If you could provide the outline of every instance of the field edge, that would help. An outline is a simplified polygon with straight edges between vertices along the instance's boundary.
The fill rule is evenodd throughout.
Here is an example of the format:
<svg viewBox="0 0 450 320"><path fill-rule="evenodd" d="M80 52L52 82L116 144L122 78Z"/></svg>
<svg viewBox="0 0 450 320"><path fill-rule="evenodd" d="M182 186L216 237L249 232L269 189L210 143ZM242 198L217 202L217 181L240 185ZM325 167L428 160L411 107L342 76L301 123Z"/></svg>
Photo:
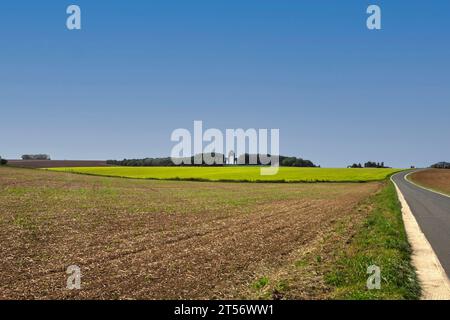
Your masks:
<svg viewBox="0 0 450 320"><path fill-rule="evenodd" d="M345 300L376 300L380 299L389 300L395 299L410 300L420 299L421 289L417 275L412 263L412 250L407 238L406 232L402 217L401 205L398 199L395 187L392 182L386 182L386 186L377 194L369 198L369 203L373 207L360 229L347 247L342 249L340 256L325 277L327 282L333 289L329 295L330 299ZM367 290L367 280L370 275L367 270L367 266L378 266L381 270L381 289Z"/></svg>
<svg viewBox="0 0 450 320"><path fill-rule="evenodd" d="M426 169L418 171L412 172L408 175L407 174L406 179L411 183L417 185L417 186L430 191L433 192L446 196L450 197L450 191L445 189L446 188L441 188L424 183L418 179L417 180L417 175L418 175L422 172L426 172L438 170L448 170L446 169Z"/></svg>

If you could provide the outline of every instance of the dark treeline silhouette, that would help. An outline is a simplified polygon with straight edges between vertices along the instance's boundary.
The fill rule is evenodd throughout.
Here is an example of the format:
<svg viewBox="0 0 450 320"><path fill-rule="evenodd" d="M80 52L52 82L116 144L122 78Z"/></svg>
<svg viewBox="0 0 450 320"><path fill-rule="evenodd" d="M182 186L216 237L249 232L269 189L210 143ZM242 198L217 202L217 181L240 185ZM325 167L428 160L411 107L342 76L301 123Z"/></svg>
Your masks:
<svg viewBox="0 0 450 320"><path fill-rule="evenodd" d="M437 163L431 166L431 168L446 169L450 169L450 163L448 162L441 162Z"/></svg>
<svg viewBox="0 0 450 320"><path fill-rule="evenodd" d="M26 154L21 156L22 160L51 160L50 156L46 154Z"/></svg>
<svg viewBox="0 0 450 320"><path fill-rule="evenodd" d="M237 160L237 165L265 165L269 164L269 160L276 161L275 156L272 160L271 155L250 154L246 153L246 154L240 156ZM282 156L278 156L278 162L280 166L301 167L316 167L312 161L294 157Z"/></svg>
<svg viewBox="0 0 450 320"><path fill-rule="evenodd" d="M5 165L9 162L5 159L3 159L0 155L0 165Z"/></svg>
<svg viewBox="0 0 450 320"><path fill-rule="evenodd" d="M275 160L275 158L270 158L270 155L245 154L238 157L232 157L229 159L220 153L213 153L209 154L201 154L193 156L189 158L180 158L176 159L177 164L174 163L171 158L167 157L163 158L128 159L120 160L108 160L107 165L128 166L204 166L208 165L208 166L241 165L261 165L270 164L267 160ZM313 162L299 158L283 156L279 156L279 166L304 167L316 167Z"/></svg>
<svg viewBox="0 0 450 320"><path fill-rule="evenodd" d="M124 166L172 166L174 165L171 159L169 158L145 158L143 159L134 159L112 160L108 160L105 162L109 165Z"/></svg>
<svg viewBox="0 0 450 320"><path fill-rule="evenodd" d="M356 164L355 162L353 165L347 167L350 168L390 168L386 166L385 166L384 162L379 163L377 162L375 162L369 161L365 163L364 166L360 163Z"/></svg>
<svg viewBox="0 0 450 320"><path fill-rule="evenodd" d="M126 166L202 166L206 165L219 166L224 165L225 161L225 155L217 153L212 153L210 154L201 154L187 158L177 158L176 161L181 164L175 164L170 157L158 158L131 159L117 160L108 160L105 162L109 165ZM208 156L211 161L209 164L205 161Z"/></svg>
<svg viewBox="0 0 450 320"><path fill-rule="evenodd" d="M280 156L280 164L281 166L292 167L318 167L312 161L294 157L288 157Z"/></svg>

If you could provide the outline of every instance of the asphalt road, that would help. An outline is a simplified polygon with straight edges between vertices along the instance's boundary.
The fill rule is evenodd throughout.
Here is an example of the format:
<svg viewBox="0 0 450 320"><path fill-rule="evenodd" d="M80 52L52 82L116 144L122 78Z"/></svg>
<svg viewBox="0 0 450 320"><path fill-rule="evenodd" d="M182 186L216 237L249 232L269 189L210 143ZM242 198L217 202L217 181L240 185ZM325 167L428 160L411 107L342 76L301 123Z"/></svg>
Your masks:
<svg viewBox="0 0 450 320"><path fill-rule="evenodd" d="M393 179L400 189L406 200L422 231L431 245L447 275L450 279L450 198L419 187L405 180L405 176L411 172L402 172L393 176Z"/></svg>

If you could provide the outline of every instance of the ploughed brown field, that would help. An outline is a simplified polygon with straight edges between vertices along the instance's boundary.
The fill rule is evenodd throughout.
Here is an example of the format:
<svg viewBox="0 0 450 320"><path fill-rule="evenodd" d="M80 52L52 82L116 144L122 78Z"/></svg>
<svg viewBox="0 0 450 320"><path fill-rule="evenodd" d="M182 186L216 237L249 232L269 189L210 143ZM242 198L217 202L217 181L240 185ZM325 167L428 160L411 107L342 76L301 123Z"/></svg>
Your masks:
<svg viewBox="0 0 450 320"><path fill-rule="evenodd" d="M0 173L0 299L25 298L29 299L62 298L128 299L275 298L295 299L326 298L329 291L323 276L338 252L354 235L356 226L363 221L369 211L365 199L381 189L383 182L364 183L276 184L226 183L134 180L2 167ZM66 290L66 268L71 265L79 265L82 275L81 290Z"/></svg>
<svg viewBox="0 0 450 320"><path fill-rule="evenodd" d="M445 193L450 195L450 169L431 169L429 170L420 171L413 173L410 177L412 181L427 188L429 188L441 192Z"/></svg>
<svg viewBox="0 0 450 320"><path fill-rule="evenodd" d="M8 160L8 165L16 167L31 168L51 168L72 167L98 167L107 166L106 161L96 160Z"/></svg>

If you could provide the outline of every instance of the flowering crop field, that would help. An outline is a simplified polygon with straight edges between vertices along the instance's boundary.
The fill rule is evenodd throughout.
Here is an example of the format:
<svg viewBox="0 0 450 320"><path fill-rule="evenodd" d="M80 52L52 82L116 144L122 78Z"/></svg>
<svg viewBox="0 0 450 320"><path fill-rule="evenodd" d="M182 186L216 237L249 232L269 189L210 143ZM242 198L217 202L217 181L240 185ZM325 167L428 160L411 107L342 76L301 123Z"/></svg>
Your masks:
<svg viewBox="0 0 450 320"><path fill-rule="evenodd" d="M93 167L61 168L51 168L47 170L68 172L93 175L130 178L168 180L214 181L273 182L356 182L377 181L384 180L392 174L401 171L400 169L374 169L370 168L358 169L336 168L304 168L280 167L278 173L275 175L264 176L260 174L260 167L248 166L227 166L225 167Z"/></svg>

